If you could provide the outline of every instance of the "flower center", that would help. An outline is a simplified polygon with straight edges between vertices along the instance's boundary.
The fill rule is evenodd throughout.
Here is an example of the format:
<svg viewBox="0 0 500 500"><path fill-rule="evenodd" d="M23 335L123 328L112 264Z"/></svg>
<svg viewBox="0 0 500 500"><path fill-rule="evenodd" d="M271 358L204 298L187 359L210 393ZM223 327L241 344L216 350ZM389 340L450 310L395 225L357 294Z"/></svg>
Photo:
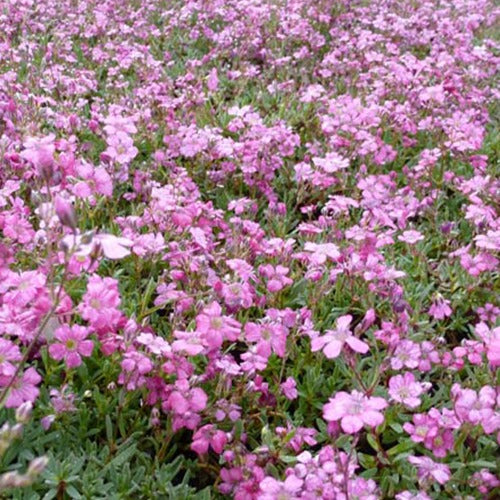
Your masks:
<svg viewBox="0 0 500 500"><path fill-rule="evenodd" d="M210 322L212 328L216 329L220 329L223 325L222 319L218 317L214 317L216 318L212 318Z"/></svg>
<svg viewBox="0 0 500 500"><path fill-rule="evenodd" d="M76 342L72 339L68 339L65 344L68 350L74 350L76 347Z"/></svg>
<svg viewBox="0 0 500 500"><path fill-rule="evenodd" d="M97 298L94 298L90 300L90 305L95 309L99 309L101 307L101 303L100 302Z"/></svg>

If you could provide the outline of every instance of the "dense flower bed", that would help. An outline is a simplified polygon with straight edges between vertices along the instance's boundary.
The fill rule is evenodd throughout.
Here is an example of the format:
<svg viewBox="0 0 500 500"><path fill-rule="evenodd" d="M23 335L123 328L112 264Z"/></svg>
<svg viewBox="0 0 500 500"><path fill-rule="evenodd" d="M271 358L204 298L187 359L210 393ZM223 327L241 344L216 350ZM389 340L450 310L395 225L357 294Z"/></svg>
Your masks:
<svg viewBox="0 0 500 500"><path fill-rule="evenodd" d="M9 498L112 498L361 499L499 498L498 453L500 434L498 367L500 363L499 251L500 247L498 91L495 86L500 56L494 30L499 11L491 0L366 1L362 0L129 0L0 0L0 332L1 488Z"/></svg>

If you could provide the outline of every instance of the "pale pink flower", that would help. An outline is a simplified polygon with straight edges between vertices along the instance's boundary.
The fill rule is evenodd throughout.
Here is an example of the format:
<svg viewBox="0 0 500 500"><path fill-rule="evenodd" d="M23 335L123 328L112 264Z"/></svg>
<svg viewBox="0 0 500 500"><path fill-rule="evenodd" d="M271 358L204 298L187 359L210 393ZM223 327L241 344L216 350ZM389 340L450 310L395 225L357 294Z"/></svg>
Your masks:
<svg viewBox="0 0 500 500"><path fill-rule="evenodd" d="M86 257L101 251L106 258L114 260L120 259L130 255L131 251L130 249L135 242L127 238L102 233L100 234L67 235L62 240L65 247L71 250L74 255L80 257Z"/></svg>
<svg viewBox="0 0 500 500"><path fill-rule="evenodd" d="M197 332L204 338L205 344L212 349L216 349L220 347L224 340L236 341L240 335L241 329L241 325L238 321L228 316L222 315L222 308L217 302L213 302L204 308L201 314L196 317Z"/></svg>
<svg viewBox="0 0 500 500"><path fill-rule="evenodd" d="M127 134L123 132L118 132L107 138L108 148L103 152L110 158L120 164L128 164L137 156L138 150L134 145L133 139Z"/></svg>
<svg viewBox="0 0 500 500"><path fill-rule="evenodd" d="M428 457L424 456L419 457L411 456L407 460L417 467L417 473L419 480L425 483L435 481L442 485L449 481L451 475L450 470L448 466L434 461Z"/></svg>
<svg viewBox="0 0 500 500"><path fill-rule="evenodd" d="M413 493L414 492L407 491L403 491L395 496L395 500L433 500L426 493L422 491Z"/></svg>
<svg viewBox="0 0 500 500"><path fill-rule="evenodd" d="M412 372L407 372L402 375L397 375L390 378L389 383L389 394L393 400L403 404L409 408L413 409L417 407L421 404L420 395L430 388L431 384L429 383L423 383L417 382Z"/></svg>
<svg viewBox="0 0 500 500"><path fill-rule="evenodd" d="M315 352L321 349L327 358L332 359L339 356L345 344L347 344L353 351L364 354L368 352L369 346L352 334L349 327L352 321L352 315L346 315L338 318L336 322L336 329L327 331L324 336L314 338L311 343L311 350Z"/></svg>
<svg viewBox="0 0 500 500"><path fill-rule="evenodd" d="M424 239L424 236L419 232L415 230L407 230L402 233L398 238L399 241L405 242L412 245Z"/></svg>
<svg viewBox="0 0 500 500"><path fill-rule="evenodd" d="M337 259L341 255L338 248L335 244L331 243L318 244L311 242L305 242L304 250L311 253L309 259L311 263L317 265L321 265L325 263L328 259L333 260Z"/></svg>
<svg viewBox="0 0 500 500"><path fill-rule="evenodd" d="M330 399L328 403L323 406L323 415L324 419L330 422L340 420L343 431L350 434L356 433L365 425L371 427L375 427L381 424L384 420L384 416L380 411L387 407L388 403L385 399L378 397L369 397L354 389L350 394L343 391L336 393L335 397Z"/></svg>
<svg viewBox="0 0 500 500"><path fill-rule="evenodd" d="M275 479L269 476L264 479L260 482L260 491L256 498L259 500L267 500L288 499L299 498L298 495L304 482L303 480L294 475L289 475L283 482Z"/></svg>
<svg viewBox="0 0 500 500"><path fill-rule="evenodd" d="M33 367L29 367L23 374L22 376L17 378L12 385L9 395L5 403L5 407L10 408L16 408L25 402L28 401L33 403L37 398L39 394L39 390L36 386L41 382L42 378ZM6 377L2 376L0 379L0 385L5 386L11 381L11 377Z"/></svg>
<svg viewBox="0 0 500 500"><path fill-rule="evenodd" d="M398 343L393 356L390 358L391 368L398 371L404 367L414 369L419 365L421 354L420 345L410 340L403 340Z"/></svg>

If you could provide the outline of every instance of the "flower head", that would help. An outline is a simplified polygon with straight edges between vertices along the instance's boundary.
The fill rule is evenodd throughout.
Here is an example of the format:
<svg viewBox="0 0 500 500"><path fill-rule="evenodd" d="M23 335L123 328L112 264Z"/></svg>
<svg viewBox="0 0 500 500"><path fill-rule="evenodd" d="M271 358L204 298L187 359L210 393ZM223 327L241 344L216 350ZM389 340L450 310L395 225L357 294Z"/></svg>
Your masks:
<svg viewBox="0 0 500 500"><path fill-rule="evenodd" d="M340 420L342 429L347 433L352 434L356 433L365 425L371 427L375 427L381 424L384 420L384 416L380 411L387 407L388 403L385 399L378 397L369 397L354 389L350 394L342 391L337 393L334 398L331 398L328 403L323 406L323 416L328 422Z"/></svg>

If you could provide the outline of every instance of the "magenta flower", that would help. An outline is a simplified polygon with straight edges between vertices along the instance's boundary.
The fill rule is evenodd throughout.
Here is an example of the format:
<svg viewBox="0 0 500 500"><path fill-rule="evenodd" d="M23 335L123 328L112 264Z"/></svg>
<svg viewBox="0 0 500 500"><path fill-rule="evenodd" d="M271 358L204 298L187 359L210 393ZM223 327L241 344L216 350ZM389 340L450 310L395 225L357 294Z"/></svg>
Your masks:
<svg viewBox="0 0 500 500"><path fill-rule="evenodd" d="M203 455L207 453L210 447L218 454L222 453L227 442L227 436L225 432L216 428L213 424L207 424L196 431L193 437L193 441L191 445L191 449L200 455Z"/></svg>
<svg viewBox="0 0 500 500"><path fill-rule="evenodd" d="M354 389L350 394L342 391L337 393L334 398L331 398L328 403L323 406L323 417L328 422L340 420L342 429L347 433L352 434L356 433L365 425L371 427L375 427L381 424L384 420L384 416L380 411L387 407L388 403L385 399L378 397L369 397Z"/></svg>
<svg viewBox="0 0 500 500"><path fill-rule="evenodd" d="M325 356L330 359L338 357L346 343L354 351L364 354L368 352L369 346L352 334L349 327L352 320L352 315L346 315L338 318L336 322L336 330L328 330L324 336L314 338L311 343L311 350L314 352L322 350Z"/></svg>
<svg viewBox="0 0 500 500"><path fill-rule="evenodd" d="M63 325L56 330L54 335L55 339L59 341L49 346L49 353L52 358L59 361L64 359L67 367L72 368L80 366L82 362L81 356L87 357L92 354L93 344L92 340L86 340L89 334L88 328L77 325L70 327L67 325Z"/></svg>

